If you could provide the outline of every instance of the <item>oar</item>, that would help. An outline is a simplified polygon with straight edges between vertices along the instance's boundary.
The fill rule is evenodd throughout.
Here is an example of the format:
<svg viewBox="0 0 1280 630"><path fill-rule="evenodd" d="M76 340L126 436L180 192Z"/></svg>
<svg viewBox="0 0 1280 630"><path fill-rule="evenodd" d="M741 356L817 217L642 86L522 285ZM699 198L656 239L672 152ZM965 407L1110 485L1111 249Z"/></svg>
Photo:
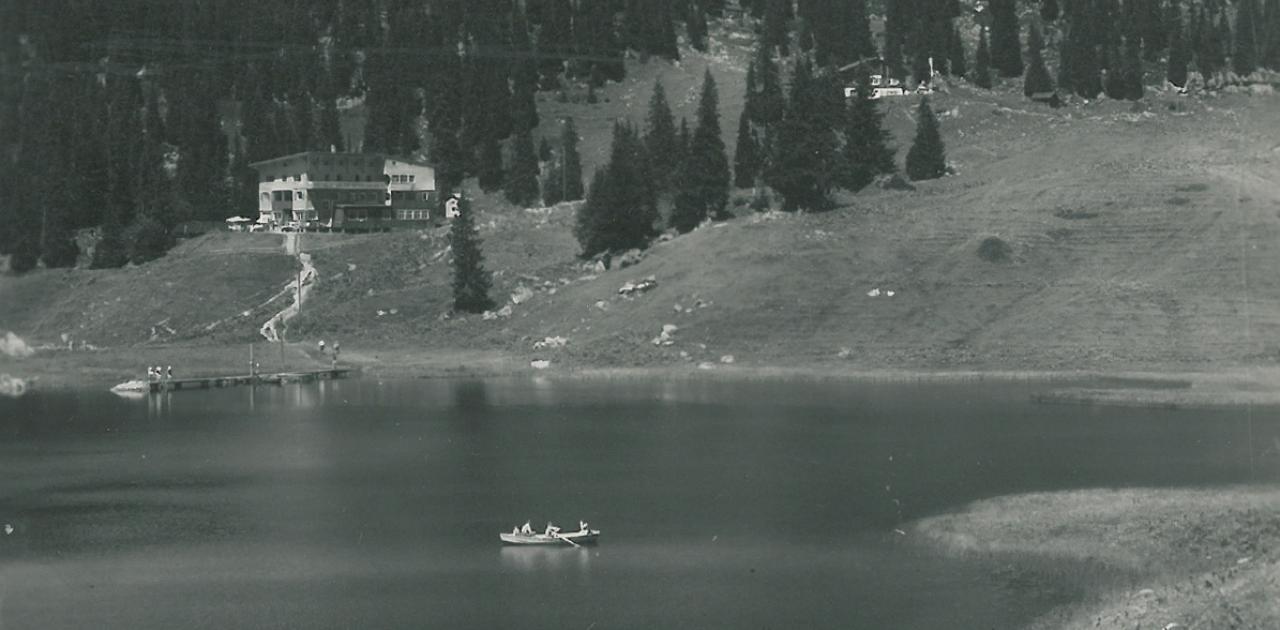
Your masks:
<svg viewBox="0 0 1280 630"><path fill-rule="evenodd" d="M563 536L558 533L554 533L551 535L555 538L559 539L572 545L575 547L580 547L579 544Z"/></svg>

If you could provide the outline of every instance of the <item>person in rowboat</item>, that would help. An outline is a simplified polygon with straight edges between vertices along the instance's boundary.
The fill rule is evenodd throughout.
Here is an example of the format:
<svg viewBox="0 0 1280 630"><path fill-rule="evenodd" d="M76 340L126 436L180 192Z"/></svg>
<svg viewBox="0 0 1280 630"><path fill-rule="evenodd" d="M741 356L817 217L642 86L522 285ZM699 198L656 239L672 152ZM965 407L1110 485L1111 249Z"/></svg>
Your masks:
<svg viewBox="0 0 1280 630"><path fill-rule="evenodd" d="M560 530L560 528L554 525L549 521L544 535L554 537Z"/></svg>
<svg viewBox="0 0 1280 630"><path fill-rule="evenodd" d="M531 527L531 523L527 521L520 529L520 533L526 535L531 535L534 533Z"/></svg>

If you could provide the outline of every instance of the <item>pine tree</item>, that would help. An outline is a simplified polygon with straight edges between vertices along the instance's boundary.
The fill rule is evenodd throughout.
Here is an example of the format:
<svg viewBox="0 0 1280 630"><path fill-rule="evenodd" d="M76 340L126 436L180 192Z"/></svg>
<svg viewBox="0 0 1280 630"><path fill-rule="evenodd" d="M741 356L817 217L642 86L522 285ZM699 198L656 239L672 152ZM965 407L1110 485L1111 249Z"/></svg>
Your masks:
<svg viewBox="0 0 1280 630"><path fill-rule="evenodd" d="M1053 83L1044 62L1042 53L1043 39L1039 28L1033 23L1029 28L1028 52L1030 60L1024 81L1024 94L1029 98L1038 93L1050 92L1054 90Z"/></svg>
<svg viewBox="0 0 1280 630"><path fill-rule="evenodd" d="M757 112L759 105L758 84L756 78L756 63L754 59L748 63L744 85L744 106L743 113L749 120L753 121L758 118Z"/></svg>
<svg viewBox="0 0 1280 630"><path fill-rule="evenodd" d="M512 78L513 92L511 103L511 120L513 130L517 133L524 131L531 131L539 125L539 117L535 100L536 85L531 72L519 72Z"/></svg>
<svg viewBox="0 0 1280 630"><path fill-rule="evenodd" d="M568 201L583 199L582 167L577 147L578 141L578 135L573 117L568 117L562 127L561 142L563 176L561 181L562 199Z"/></svg>
<svg viewBox="0 0 1280 630"><path fill-rule="evenodd" d="M1143 57L1150 62L1158 62L1162 49L1163 51L1168 43L1166 28L1165 17L1161 9L1161 0L1129 0L1140 2L1138 19L1143 49ZM1178 2L1171 2L1175 6Z"/></svg>
<svg viewBox="0 0 1280 630"><path fill-rule="evenodd" d="M1259 42L1262 53L1261 65L1272 70L1280 70L1280 0L1266 0L1266 5L1262 27L1258 30L1265 38Z"/></svg>
<svg viewBox="0 0 1280 630"><path fill-rule="evenodd" d="M486 192L492 192L503 188L505 174L503 168L503 163L501 147L499 141L490 135L481 140L479 150L477 174L478 183L481 189Z"/></svg>
<svg viewBox="0 0 1280 630"><path fill-rule="evenodd" d="M548 170L542 186L544 203L549 206L565 201L573 201L583 198L583 189L580 160L577 150L577 134L571 117L565 122L561 135L561 151Z"/></svg>
<svg viewBox="0 0 1280 630"><path fill-rule="evenodd" d="M491 285L491 275L485 270L480 238L469 200L463 196L458 204L459 214L452 221L450 228L449 241L452 254L452 275L453 309L458 312L469 313L481 313L494 307L495 303L489 296Z"/></svg>
<svg viewBox="0 0 1280 630"><path fill-rule="evenodd" d="M948 45L948 49L949 71L952 76L963 77L967 75L968 69L964 45L959 30L959 26L955 25L951 30Z"/></svg>
<svg viewBox="0 0 1280 630"><path fill-rule="evenodd" d="M1021 46L1015 0L992 0L990 7L992 14L991 39L991 61L995 70L1003 77L1017 77L1023 74L1024 67L1021 52Z"/></svg>
<svg viewBox="0 0 1280 630"><path fill-rule="evenodd" d="M778 125L777 138L771 147L773 155L764 180L783 197L783 211L809 210L818 211L829 209L831 205L829 193L837 185L840 172L838 145L834 127L824 120L822 86L813 76L807 60L800 56L792 75L788 106L782 122Z"/></svg>
<svg viewBox="0 0 1280 630"><path fill-rule="evenodd" d="M1232 57L1232 65L1235 73L1242 76L1252 74L1257 68L1258 53L1255 32L1255 23L1259 21L1255 4L1255 0L1237 0L1237 7L1235 33L1235 45Z"/></svg>
<svg viewBox="0 0 1280 630"><path fill-rule="evenodd" d="M662 193L672 186L672 177L679 164L674 158L677 152L675 144L677 140L673 118L661 80L655 80L646 121L644 141L649 154L653 159L652 165L656 189Z"/></svg>
<svg viewBox="0 0 1280 630"><path fill-rule="evenodd" d="M1103 91L1099 61L1095 46L1095 37L1087 27L1088 15L1073 16L1067 37L1063 43L1063 51L1061 57L1059 84L1070 89L1075 94L1086 99L1093 99Z"/></svg>
<svg viewBox="0 0 1280 630"><path fill-rule="evenodd" d="M516 205L524 207L531 206L537 202L540 197L538 164L530 132L526 130L515 135L513 142L513 153L510 170L507 176L505 191L507 200Z"/></svg>
<svg viewBox="0 0 1280 630"><path fill-rule="evenodd" d="M946 174L945 148L939 132L939 125L926 97L922 97L918 110L918 120L916 137L906 157L906 173L913 180L923 180L939 178Z"/></svg>
<svg viewBox="0 0 1280 630"><path fill-rule="evenodd" d="M752 187L760 171L759 149L756 138L751 126L747 110L744 109L739 119L734 162L734 186L738 188L747 188Z"/></svg>
<svg viewBox="0 0 1280 630"><path fill-rule="evenodd" d="M1170 51L1167 66L1166 78L1172 85L1182 88L1186 86L1188 75L1188 66L1190 59L1190 51L1187 44L1181 17L1181 13L1177 3L1171 3L1168 27L1170 42Z"/></svg>
<svg viewBox="0 0 1280 630"><path fill-rule="evenodd" d="M1141 100L1145 94L1145 79L1138 42L1134 40L1126 43L1123 59L1121 63L1124 99L1132 100Z"/></svg>
<svg viewBox="0 0 1280 630"><path fill-rule="evenodd" d="M986 28L982 28L980 32L979 42L976 54L976 60L973 79L974 84L981 88L988 89L992 89L992 81L990 67L990 55L987 42Z"/></svg>
<svg viewBox="0 0 1280 630"><path fill-rule="evenodd" d="M689 150L692 143L692 136L688 122L687 117L682 117L677 138L677 146L678 156L675 162L683 166L687 161L689 154Z"/></svg>
<svg viewBox="0 0 1280 630"><path fill-rule="evenodd" d="M1118 48L1114 44L1103 49L1104 53L1103 66L1107 69L1103 84L1104 92L1108 98L1118 100L1126 99L1128 92L1128 87L1124 75L1124 60Z"/></svg>
<svg viewBox="0 0 1280 630"><path fill-rule="evenodd" d="M671 220L673 226L682 232L688 231L707 218L725 219L730 181L729 165L719 123L718 94L715 82L708 69L704 73L704 79L697 114L696 124L688 151L688 156L677 180L675 197ZM654 160L662 159L655 155Z"/></svg>
<svg viewBox="0 0 1280 630"><path fill-rule="evenodd" d="M856 95L849 103L844 127L845 143L843 150L844 173L840 182L841 186L849 190L857 191L870 184L877 175L895 172L894 151L888 146L892 135L883 127L883 116L878 107L878 101L872 98L873 92L869 75L864 73L859 77Z"/></svg>
<svg viewBox="0 0 1280 630"><path fill-rule="evenodd" d="M537 36L536 47L540 59L539 70L543 78L543 86L547 89L554 88L558 77L563 70L564 64L571 55L571 47L574 35L571 25L572 17L572 8L570 0L542 0L540 13L541 21Z"/></svg>
<svg viewBox="0 0 1280 630"><path fill-rule="evenodd" d="M779 55L785 57L789 55L788 27L788 21L791 17L791 0L766 0L766 6L763 29L760 45L772 59L775 49Z"/></svg>
<svg viewBox="0 0 1280 630"><path fill-rule="evenodd" d="M648 162L642 142L630 124L616 123L613 132L613 141L609 163L594 174L585 204L579 207L575 221L574 234L583 250L582 254L585 258L607 251L619 252L634 248L644 248L656 233L654 225L659 217L648 170Z"/></svg>
<svg viewBox="0 0 1280 630"><path fill-rule="evenodd" d="M1041 0L1040 14L1043 21L1051 23L1058 19L1060 12L1059 5L1057 0Z"/></svg>
<svg viewBox="0 0 1280 630"><path fill-rule="evenodd" d="M786 104L777 67L768 48L762 46L757 52L755 67L759 89L752 107L752 122L765 130L766 140L770 129L782 120Z"/></svg>
<svg viewBox="0 0 1280 630"><path fill-rule="evenodd" d="M706 17L706 9L703 5L703 0L688 0L686 24L687 37L691 47L702 52L707 52L708 27Z"/></svg>

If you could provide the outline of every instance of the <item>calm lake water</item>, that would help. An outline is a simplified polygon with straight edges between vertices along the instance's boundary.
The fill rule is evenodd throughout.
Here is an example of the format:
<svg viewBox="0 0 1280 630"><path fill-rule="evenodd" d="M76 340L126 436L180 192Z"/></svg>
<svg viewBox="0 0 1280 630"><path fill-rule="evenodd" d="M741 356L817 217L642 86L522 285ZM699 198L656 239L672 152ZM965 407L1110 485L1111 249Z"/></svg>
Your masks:
<svg viewBox="0 0 1280 630"><path fill-rule="evenodd" d="M1032 490L1134 485L1208 485L1280 478L1280 419L1275 409L1188 411L1034 405L1027 397L1038 386L555 381L515 379L490 381L340 381L307 385L186 392L134 401L95 391L0 399L0 629L25 628L1012 628L1079 594L1076 587L1022 589L973 563L940 557L892 532L901 524L993 495ZM572 529L583 518L604 532L596 549L503 549L496 535L530 519L539 528L549 519Z"/></svg>

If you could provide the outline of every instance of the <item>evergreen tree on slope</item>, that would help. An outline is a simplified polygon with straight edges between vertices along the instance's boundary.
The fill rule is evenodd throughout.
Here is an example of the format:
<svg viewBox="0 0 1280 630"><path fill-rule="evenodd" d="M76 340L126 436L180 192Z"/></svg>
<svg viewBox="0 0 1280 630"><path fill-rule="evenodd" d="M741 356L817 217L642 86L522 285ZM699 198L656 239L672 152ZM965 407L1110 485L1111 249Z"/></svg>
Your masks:
<svg viewBox="0 0 1280 630"><path fill-rule="evenodd" d="M906 158L906 173L913 180L924 180L942 177L946 172L945 147L941 138L937 119L930 106L927 97L922 97L918 110L917 134Z"/></svg>
<svg viewBox="0 0 1280 630"><path fill-rule="evenodd" d="M491 287L491 275L485 270L480 238L469 200L464 197L459 202L459 214L451 222L449 238L452 255L452 277L453 307L455 311L467 313L480 313L490 309L495 305L489 294Z"/></svg>
<svg viewBox="0 0 1280 630"><path fill-rule="evenodd" d="M704 79L697 114L696 124L684 165L677 179L676 192L671 219L672 225L682 232L690 230L706 218L725 219L730 179L729 164L721 133L718 106L718 93L715 82L708 69L704 73Z"/></svg>

